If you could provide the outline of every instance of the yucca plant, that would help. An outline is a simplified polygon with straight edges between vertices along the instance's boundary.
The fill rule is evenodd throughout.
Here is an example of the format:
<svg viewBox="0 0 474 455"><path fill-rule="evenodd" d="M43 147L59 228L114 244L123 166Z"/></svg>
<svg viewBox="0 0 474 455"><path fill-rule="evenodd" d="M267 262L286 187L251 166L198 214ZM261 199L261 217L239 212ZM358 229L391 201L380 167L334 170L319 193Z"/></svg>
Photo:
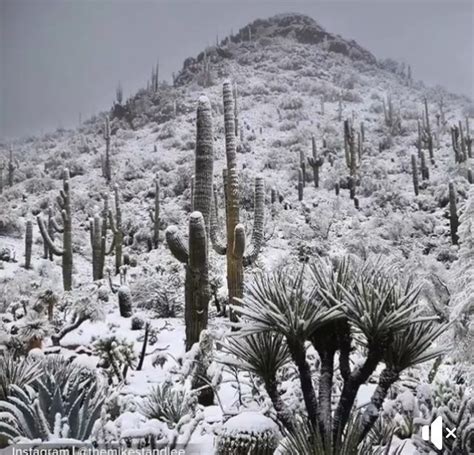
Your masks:
<svg viewBox="0 0 474 455"><path fill-rule="evenodd" d="M53 371L47 371L47 364L43 368L43 373L34 384L21 387L13 384L10 388L10 394L5 401L0 401L0 412L2 416L0 423L0 434L13 442L18 439L27 440L39 439L44 442L52 439L64 438L80 441L85 441L89 439L95 422L99 419L101 409L105 402L106 392L97 377L84 373L82 367L72 366L63 362L63 373L57 380Z"/></svg>
<svg viewBox="0 0 474 455"><path fill-rule="evenodd" d="M380 364L386 365L378 380L378 384L370 403L359 423L359 444L374 425L389 389L405 369L439 356L443 351L432 348L433 341L447 328L435 323L432 318L423 316L418 302L419 290L409 279L405 284L398 280L394 268L387 269L379 263L360 263L345 259L334 263L320 260L311 266L309 276L303 270L295 275L288 271L258 275L250 286L242 305L234 308L243 318L239 325L243 336L267 333L281 336L288 348L291 359L297 367L309 423L320 433L322 444L329 449L340 445L352 412L358 391L372 376ZM318 388L315 388L310 361L306 354L306 342L311 342L320 357L319 367ZM339 378L338 373L343 381L337 405L333 408L332 391ZM260 359L248 355L245 360L257 371ZM263 351L266 343L256 339ZM354 362L354 351L357 351L358 362ZM277 415L288 415L283 408ZM243 354L234 348L234 356Z"/></svg>
<svg viewBox="0 0 474 455"><path fill-rule="evenodd" d="M184 389L178 387L170 382L164 382L153 387L148 395L143 402L140 410L143 415L149 419L156 419L167 424L169 428L173 428L177 426L183 418L188 415L192 416L195 413L196 401L194 396L187 395Z"/></svg>
<svg viewBox="0 0 474 455"><path fill-rule="evenodd" d="M218 360L225 365L231 366L255 375L262 379L265 389L271 400L281 422L289 431L293 428L292 416L288 412L283 403L278 390L278 382L277 377L278 371L286 365L290 359L290 354L282 336L266 332L259 333L243 336L238 331L237 334L229 338L226 343L221 344L222 350L226 355Z"/></svg>
<svg viewBox="0 0 474 455"><path fill-rule="evenodd" d="M285 436L280 445L280 453L283 455L302 454L309 455L362 455L399 455L402 451L402 447L394 452L390 452L392 436L390 436L388 442L385 446L374 447L371 440L361 441L362 426L360 416L356 415L351 417L345 429L343 434L338 436L337 440L333 441L330 437L326 437L321 434L318 426L313 426L309 423L305 421L300 421L293 432L288 432Z"/></svg>
<svg viewBox="0 0 474 455"><path fill-rule="evenodd" d="M317 289L306 280L304 268L294 276L286 270L282 270L269 274L258 274L248 288L244 304L235 307L236 312L250 320L251 324L243 323L239 325L243 334L249 334L267 332L274 332L284 337L291 357L298 369L303 397L310 421L315 424L317 417L317 401L310 366L306 358L305 343L314 332L340 315L339 304L329 308L317 297Z"/></svg>

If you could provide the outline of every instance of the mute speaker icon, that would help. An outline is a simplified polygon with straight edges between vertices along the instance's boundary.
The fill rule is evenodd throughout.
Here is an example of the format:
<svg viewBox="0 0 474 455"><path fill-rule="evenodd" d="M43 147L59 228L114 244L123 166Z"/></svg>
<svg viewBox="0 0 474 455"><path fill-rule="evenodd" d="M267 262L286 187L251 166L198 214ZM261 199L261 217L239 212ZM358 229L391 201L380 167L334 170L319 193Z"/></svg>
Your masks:
<svg viewBox="0 0 474 455"><path fill-rule="evenodd" d="M426 441L430 441L437 449L443 449L443 434L442 417L438 416L431 425L422 426L422 439Z"/></svg>

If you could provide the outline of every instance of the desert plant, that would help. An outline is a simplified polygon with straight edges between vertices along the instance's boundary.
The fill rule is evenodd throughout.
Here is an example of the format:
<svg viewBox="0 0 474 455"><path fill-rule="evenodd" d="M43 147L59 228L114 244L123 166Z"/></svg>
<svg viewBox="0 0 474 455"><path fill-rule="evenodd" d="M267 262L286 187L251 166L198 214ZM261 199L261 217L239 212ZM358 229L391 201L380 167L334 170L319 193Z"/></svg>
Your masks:
<svg viewBox="0 0 474 455"><path fill-rule="evenodd" d="M222 427L217 437L216 446L216 455L225 455L231 453L235 455L272 455L275 451L278 445L279 439L279 431L277 425L269 418L257 412L242 412L242 413L229 419Z"/></svg>
<svg viewBox="0 0 474 455"><path fill-rule="evenodd" d="M48 251L58 256L62 256L62 265L63 285L64 291L70 291L72 287L73 254L72 241L72 217L71 200L69 176L69 171L65 168L63 176L63 190L61 190L60 195L57 199L58 204L61 210L63 224L61 230L63 237L63 243L62 248L57 247L50 236L47 228L41 216L37 216L37 220L43 240L48 245Z"/></svg>
<svg viewBox="0 0 474 455"><path fill-rule="evenodd" d="M226 242L221 242L218 234L217 215L217 206L211 212L211 223L210 236L214 250L221 255L226 255L227 261L227 279L229 302L234 304L234 298L240 298L243 294L243 267L252 263L256 260L261 249L263 238L264 210L264 193L263 180L260 176L256 178L255 185L254 220L252 235L252 244L247 249L244 226L240 224L239 207L239 181L237 169L237 163L234 112L234 104L230 82L226 81L223 86L224 119L227 168L224 172L224 188L226 215ZM230 318L235 321L235 316L231 310Z"/></svg>
<svg viewBox="0 0 474 455"><path fill-rule="evenodd" d="M238 325L243 335L267 332L278 334L283 337L290 353L291 359L297 367L309 424L318 426L323 441L336 442L348 425L357 393L361 386L369 380L380 363L385 362L386 370L378 377L378 385L372 397L371 405L363 412L359 443L375 423L389 387L398 379L401 371L416 364L435 358L441 354L443 350L431 348L431 344L446 327L436 324L428 318L421 318L421 309L418 303L419 289L409 281L405 284L398 281L391 270L384 270L380 263L357 264L345 259L332 265L324 261L319 261L312 265L310 274L305 273L304 269L295 275L286 269L270 274L259 274L249 286L243 305L233 308L245 319ZM310 341L319 356L320 364L318 396L313 383L310 363L305 350L305 341ZM334 409L332 405L336 354L343 383L340 397ZM351 366L351 354L358 345L363 360L356 366Z"/></svg>
<svg viewBox="0 0 474 455"><path fill-rule="evenodd" d="M34 385L11 386L11 392L6 401L0 401L0 409L2 413L2 419L0 423L0 434L6 437L12 442L20 438L24 441L38 439L42 441L58 440L63 439L65 444L71 444L75 441L85 441L89 439L94 425L100 416L101 409L105 402L107 392L95 376L89 374L80 367L74 366L62 361L62 368L63 374L57 376L58 368L52 369L50 362L43 366L41 375Z"/></svg>

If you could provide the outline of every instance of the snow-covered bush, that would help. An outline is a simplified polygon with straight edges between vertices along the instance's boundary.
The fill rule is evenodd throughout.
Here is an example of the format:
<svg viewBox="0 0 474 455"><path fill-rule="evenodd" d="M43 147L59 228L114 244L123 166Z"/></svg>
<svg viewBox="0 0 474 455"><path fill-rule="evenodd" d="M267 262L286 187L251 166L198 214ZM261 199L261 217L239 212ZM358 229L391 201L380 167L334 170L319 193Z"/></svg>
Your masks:
<svg viewBox="0 0 474 455"><path fill-rule="evenodd" d="M225 455L229 454L238 455L272 455L278 446L279 436L278 426L269 418L257 412L241 412L243 413L229 419L220 430L216 442L216 455Z"/></svg>

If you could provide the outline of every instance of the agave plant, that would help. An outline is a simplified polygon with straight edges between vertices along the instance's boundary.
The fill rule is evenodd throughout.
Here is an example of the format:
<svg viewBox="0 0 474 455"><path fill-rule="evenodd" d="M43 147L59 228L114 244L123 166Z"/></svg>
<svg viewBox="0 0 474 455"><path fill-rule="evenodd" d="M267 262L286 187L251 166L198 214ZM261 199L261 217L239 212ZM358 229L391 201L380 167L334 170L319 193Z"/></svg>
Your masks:
<svg viewBox="0 0 474 455"><path fill-rule="evenodd" d="M8 352L0 353L0 400L2 401L6 400L12 385L16 385L20 387L30 384L36 379L39 373L39 369L36 363L28 359L24 359L16 358Z"/></svg>
<svg viewBox="0 0 474 455"><path fill-rule="evenodd" d="M297 367L309 423L320 433L322 444L328 448L340 445L353 411L355 400L360 387L370 379L380 364L385 363L385 368L379 377L377 387L369 405L358 423L358 442L362 441L379 417L381 407L389 389L405 369L439 356L443 350L431 348L433 343L447 326L435 324L432 317L423 317L418 303L419 289L409 280L404 284L397 279L393 269L381 269L380 263L361 264L346 259L334 264L320 260L310 267L311 273L309 277L302 271L295 276L287 271L269 275L259 274L250 286L242 306L234 308L244 319L240 324L242 335L269 333L280 336L287 346L291 359ZM311 342L320 357L320 368L318 382L318 397L313 381L310 362L306 354L306 342ZM332 391L338 379L337 371L343 380L337 404L333 407ZM244 358L260 376L261 357L248 355ZM255 341L264 351L265 343L255 337ZM355 364L353 356L355 350L360 361ZM233 347L234 353L237 357L243 353ZM282 410L278 414L280 418L286 413Z"/></svg>
<svg viewBox="0 0 474 455"><path fill-rule="evenodd" d="M0 410L2 417L0 424L0 435L7 437L10 441L39 439L43 441L60 438L66 438L85 442L90 436L95 422L99 419L101 408L105 403L106 391L99 381L88 374L84 375L81 367L71 366L64 362L63 367L64 373L57 380L53 372L45 373L36 382L34 386L28 385L21 387L12 384L7 400L0 401Z"/></svg>

